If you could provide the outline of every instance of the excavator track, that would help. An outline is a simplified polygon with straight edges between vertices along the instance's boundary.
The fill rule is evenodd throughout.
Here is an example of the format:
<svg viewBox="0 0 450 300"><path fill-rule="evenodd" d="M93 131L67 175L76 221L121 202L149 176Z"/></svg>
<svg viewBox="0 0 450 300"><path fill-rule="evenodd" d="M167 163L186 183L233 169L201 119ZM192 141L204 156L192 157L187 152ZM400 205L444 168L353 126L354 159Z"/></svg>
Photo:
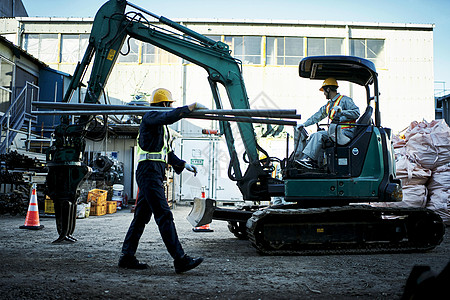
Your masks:
<svg viewBox="0 0 450 300"><path fill-rule="evenodd" d="M272 255L314 255L347 254L394 253L417 252L429 251L441 243L445 232L445 226L440 216L430 210L423 208L397 208L375 207L367 205L349 205L347 206L300 209L274 209L270 208L254 212L252 216L247 222L247 234L252 244L261 254Z"/></svg>

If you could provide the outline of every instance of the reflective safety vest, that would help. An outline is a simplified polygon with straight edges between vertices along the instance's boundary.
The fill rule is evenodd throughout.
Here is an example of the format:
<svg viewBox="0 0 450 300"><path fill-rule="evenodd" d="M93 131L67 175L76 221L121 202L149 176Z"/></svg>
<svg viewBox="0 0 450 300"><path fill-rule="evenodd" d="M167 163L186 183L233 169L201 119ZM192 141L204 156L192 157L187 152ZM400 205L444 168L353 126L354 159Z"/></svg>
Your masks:
<svg viewBox="0 0 450 300"><path fill-rule="evenodd" d="M145 160L158 161L167 163L168 158L168 154L170 151L170 142L169 144L170 136L169 131L166 125L162 128L164 128L164 137L162 149L158 152L149 152L142 149L139 145L139 135L138 135L137 139L137 143L138 151L137 149L138 159L138 163Z"/></svg>
<svg viewBox="0 0 450 300"><path fill-rule="evenodd" d="M331 104L329 101L326 107L326 112L329 117L330 120L333 120L336 113L335 110L332 110L330 115L330 108ZM348 125L340 125L341 127L341 129L347 129L353 127L355 127L350 125L351 124L355 124L355 120L350 120L352 121L343 122L339 122L341 123L350 124ZM340 95L336 100L333 106L333 108L337 106L339 106L340 102L343 97L343 95Z"/></svg>

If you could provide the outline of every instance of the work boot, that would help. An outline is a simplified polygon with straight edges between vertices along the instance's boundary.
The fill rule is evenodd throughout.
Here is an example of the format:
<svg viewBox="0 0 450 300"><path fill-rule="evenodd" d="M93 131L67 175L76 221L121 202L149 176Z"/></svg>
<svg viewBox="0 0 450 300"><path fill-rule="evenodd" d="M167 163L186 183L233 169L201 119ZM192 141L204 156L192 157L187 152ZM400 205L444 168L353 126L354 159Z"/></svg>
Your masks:
<svg viewBox="0 0 450 300"><path fill-rule="evenodd" d="M174 261L175 272L178 274L188 271L196 267L204 261L203 257L193 258L185 254L182 258L176 259Z"/></svg>
<svg viewBox="0 0 450 300"><path fill-rule="evenodd" d="M301 166L308 169L313 169L318 168L318 166L316 162L310 158L308 157L306 157L299 160L294 161Z"/></svg>
<svg viewBox="0 0 450 300"><path fill-rule="evenodd" d="M145 263L141 263L137 260L135 256L129 255L121 255L118 265L120 268L133 269L147 269L149 266Z"/></svg>

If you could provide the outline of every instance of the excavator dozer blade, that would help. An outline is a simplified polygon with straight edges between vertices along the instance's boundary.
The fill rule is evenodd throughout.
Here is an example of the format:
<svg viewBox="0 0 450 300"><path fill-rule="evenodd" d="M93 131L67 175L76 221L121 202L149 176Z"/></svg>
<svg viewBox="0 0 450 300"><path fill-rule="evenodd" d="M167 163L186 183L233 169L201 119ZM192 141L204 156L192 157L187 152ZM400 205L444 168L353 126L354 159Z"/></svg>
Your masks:
<svg viewBox="0 0 450 300"><path fill-rule="evenodd" d="M213 214L216 208L216 201L208 198L209 199L194 198L194 204L190 212L187 217L187 219L193 227L197 227L205 225L211 223L213 218Z"/></svg>

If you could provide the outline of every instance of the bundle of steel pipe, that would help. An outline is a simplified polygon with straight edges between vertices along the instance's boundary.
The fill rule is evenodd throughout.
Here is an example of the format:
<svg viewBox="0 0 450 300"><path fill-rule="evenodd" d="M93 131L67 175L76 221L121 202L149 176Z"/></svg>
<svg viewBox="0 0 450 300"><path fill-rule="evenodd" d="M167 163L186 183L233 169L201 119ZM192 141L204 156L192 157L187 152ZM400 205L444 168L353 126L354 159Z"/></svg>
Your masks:
<svg viewBox="0 0 450 300"><path fill-rule="evenodd" d="M186 116L186 118L197 119L206 119L224 121L273 124L282 125L295 126L298 122L276 119L272 118L293 119L301 119L301 116L296 114L296 109L284 110L256 109L216 109L214 110L206 109L197 110ZM59 109L50 111L31 111L35 115L143 115L149 111L171 111L173 108L146 106L118 105L90 104L42 102L33 102L32 104L35 108L42 109Z"/></svg>

